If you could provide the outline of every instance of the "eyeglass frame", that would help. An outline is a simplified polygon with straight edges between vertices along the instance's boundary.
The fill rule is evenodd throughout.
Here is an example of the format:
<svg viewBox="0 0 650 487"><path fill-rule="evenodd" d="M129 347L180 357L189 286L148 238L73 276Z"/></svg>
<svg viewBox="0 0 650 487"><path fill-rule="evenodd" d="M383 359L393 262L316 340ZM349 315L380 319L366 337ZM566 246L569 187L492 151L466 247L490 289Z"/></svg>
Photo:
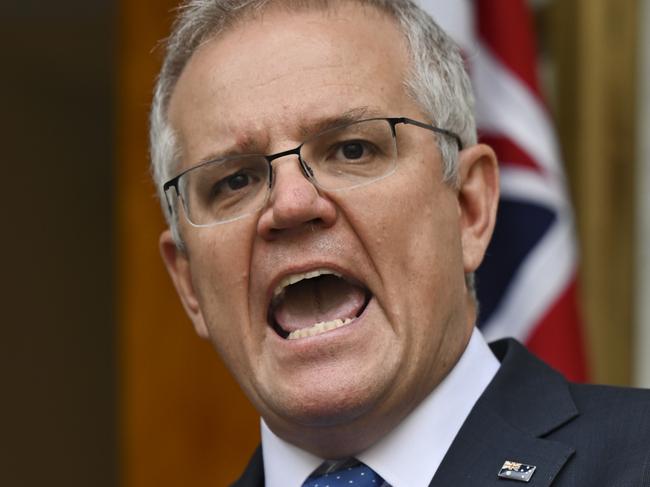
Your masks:
<svg viewBox="0 0 650 487"><path fill-rule="evenodd" d="M343 124L324 131L325 132L349 125L354 124L372 121L386 121L390 126L394 138L396 138L396 125L401 124L412 125L429 130L438 134L450 137L455 141L459 152L463 150L463 144L459 135L454 132L406 117L376 117L374 118L364 119ZM303 158L301 154L302 147L312 139L320 134L320 132L310 137L294 148L268 155L260 154L244 154L241 156L259 156L267 161L269 168L269 177L268 188L272 188L274 176L272 161L290 155L297 155L300 165L301 170L306 179L318 186L317 182L314 178L313 170ZM183 199L180 191L178 185L180 178L187 173L200 167L227 159L221 157L202 162L184 170L163 184L163 192L165 196L170 214L174 214L172 202L168 194L169 189L173 187L178 197ZM183 204L183 210L186 214L185 204ZM213 224L225 223L217 221ZM187 213L186 216L189 220Z"/></svg>

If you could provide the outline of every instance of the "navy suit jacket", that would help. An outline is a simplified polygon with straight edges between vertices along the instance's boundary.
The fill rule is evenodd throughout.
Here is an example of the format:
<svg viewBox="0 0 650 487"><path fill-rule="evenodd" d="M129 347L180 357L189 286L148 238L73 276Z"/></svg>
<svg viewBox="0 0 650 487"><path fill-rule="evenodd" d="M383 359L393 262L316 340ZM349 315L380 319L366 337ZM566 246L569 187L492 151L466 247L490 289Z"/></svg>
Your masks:
<svg viewBox="0 0 650 487"><path fill-rule="evenodd" d="M650 487L650 391L569 383L559 374L533 356L514 339L493 342L490 347L501 363L500 369L472 410L451 446L431 482L429 487L513 487L518 484L533 487ZM264 487L263 456L258 448L242 476L232 487ZM537 466L528 484L497 477L505 460Z"/></svg>

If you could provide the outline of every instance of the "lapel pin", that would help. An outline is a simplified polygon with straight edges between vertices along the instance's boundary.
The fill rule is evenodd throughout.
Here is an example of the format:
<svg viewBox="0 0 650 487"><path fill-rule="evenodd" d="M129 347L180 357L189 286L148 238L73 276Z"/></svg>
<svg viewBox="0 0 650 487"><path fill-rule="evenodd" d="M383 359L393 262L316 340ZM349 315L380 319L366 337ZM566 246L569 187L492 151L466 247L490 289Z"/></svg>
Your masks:
<svg viewBox="0 0 650 487"><path fill-rule="evenodd" d="M499 478L514 480L525 482L529 482L536 469L536 466L512 461L505 461L498 474Z"/></svg>

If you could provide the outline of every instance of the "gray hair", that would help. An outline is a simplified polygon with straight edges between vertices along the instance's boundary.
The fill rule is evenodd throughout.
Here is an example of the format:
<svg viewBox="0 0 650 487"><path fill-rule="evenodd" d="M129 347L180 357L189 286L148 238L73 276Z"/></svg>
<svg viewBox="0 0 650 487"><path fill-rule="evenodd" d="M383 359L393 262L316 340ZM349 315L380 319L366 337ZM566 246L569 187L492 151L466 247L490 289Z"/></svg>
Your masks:
<svg viewBox="0 0 650 487"><path fill-rule="evenodd" d="M404 84L409 94L430 118L432 123L458 134L464 147L475 144L477 138L473 111L474 99L470 81L457 45L413 0L348 0L379 9L395 19L407 43L411 59L409 72L405 74ZM175 86L191 56L203 43L225 31L236 22L262 11L270 5L279 4L288 8L326 8L333 2L326 0L187 0L180 8L170 36L167 41L164 61L154 92L150 122L150 147L153 178L159 191L164 212L177 244L181 248L182 240L179 234L177 216L166 207L162 186L178 169L182 151L167 118L168 105ZM457 144L448 137L437 136L443 162L443 178L448 184L458 185ZM469 289L473 289L473 276L466 277Z"/></svg>

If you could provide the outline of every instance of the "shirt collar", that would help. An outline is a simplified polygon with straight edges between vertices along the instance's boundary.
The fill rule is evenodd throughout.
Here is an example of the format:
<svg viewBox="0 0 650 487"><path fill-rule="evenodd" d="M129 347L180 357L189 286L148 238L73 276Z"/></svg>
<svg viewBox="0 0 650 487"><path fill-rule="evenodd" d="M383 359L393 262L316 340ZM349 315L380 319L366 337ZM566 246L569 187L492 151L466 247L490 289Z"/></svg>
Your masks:
<svg viewBox="0 0 650 487"><path fill-rule="evenodd" d="M266 487L300 487L305 480L324 460L283 440L273 433L262 418L261 426L262 452Z"/></svg>
<svg viewBox="0 0 650 487"><path fill-rule="evenodd" d="M356 457L377 472L393 487L427 487L459 430L476 402L498 370L500 364L490 350L479 331L475 327L468 344L459 361L441 383L392 431L369 449ZM323 460L277 437L262 419L261 430L266 487L299 487L310 474L321 464Z"/></svg>

